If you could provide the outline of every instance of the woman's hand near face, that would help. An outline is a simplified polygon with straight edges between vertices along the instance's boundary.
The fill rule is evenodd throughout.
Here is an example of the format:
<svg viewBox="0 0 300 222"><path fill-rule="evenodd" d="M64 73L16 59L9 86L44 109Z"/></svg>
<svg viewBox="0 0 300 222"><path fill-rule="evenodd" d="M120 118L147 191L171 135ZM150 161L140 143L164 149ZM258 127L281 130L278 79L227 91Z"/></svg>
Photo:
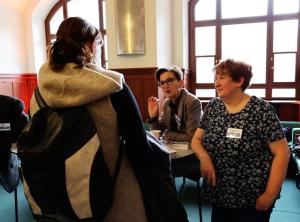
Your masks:
<svg viewBox="0 0 300 222"><path fill-rule="evenodd" d="M150 118L153 118L158 117L159 111L159 101L157 97L152 97L154 96L148 98L148 113Z"/></svg>
<svg viewBox="0 0 300 222"><path fill-rule="evenodd" d="M200 161L200 167L201 175L205 178L206 178L209 185L214 186L216 185L216 175L214 166L210 157L206 150L204 148L202 144L202 139L204 134L204 130L200 128L198 128L195 133L192 140L191 145L193 150Z"/></svg>

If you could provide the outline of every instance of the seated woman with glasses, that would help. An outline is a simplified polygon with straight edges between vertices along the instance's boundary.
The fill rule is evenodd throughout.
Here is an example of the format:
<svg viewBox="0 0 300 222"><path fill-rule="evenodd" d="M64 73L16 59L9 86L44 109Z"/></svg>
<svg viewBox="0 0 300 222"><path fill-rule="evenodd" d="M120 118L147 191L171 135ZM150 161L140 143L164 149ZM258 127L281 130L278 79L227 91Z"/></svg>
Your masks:
<svg viewBox="0 0 300 222"><path fill-rule="evenodd" d="M183 74L180 68L176 66L165 68L160 68L155 72L155 76L158 82L158 86L162 89L165 99L163 102L163 112L159 117L159 102L158 98L152 96L148 98L148 111L149 117L148 122L150 130L160 129L165 140L170 141L190 142L199 123L202 110L200 100L194 95L190 93L185 89L184 90Z"/></svg>

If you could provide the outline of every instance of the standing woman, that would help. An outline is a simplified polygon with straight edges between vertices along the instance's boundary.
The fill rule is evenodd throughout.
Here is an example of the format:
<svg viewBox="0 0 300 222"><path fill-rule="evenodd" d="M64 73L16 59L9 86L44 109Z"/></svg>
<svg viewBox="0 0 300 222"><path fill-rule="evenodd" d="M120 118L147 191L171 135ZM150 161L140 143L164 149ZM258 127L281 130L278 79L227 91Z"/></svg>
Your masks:
<svg viewBox="0 0 300 222"><path fill-rule="evenodd" d="M139 111L134 97L125 82L122 74L104 69L92 63L102 40L101 35L98 30L84 19L77 17L71 17L64 20L60 25L56 35L56 40L49 49L49 60L40 69L38 77L38 85L40 93L47 105L53 108L61 108L81 106L85 107L94 121L101 146L105 162L111 175L114 173L120 145L120 135L124 138L126 145L122 158L120 169L115 185L113 202L103 221L110 222L183 221L187 221L185 211L178 201L177 209L169 209L183 213L176 219L167 218L162 210L167 209L160 206L159 196L157 192L161 187L152 187L149 175L153 175L153 151L147 139ZM100 206L94 204L93 209L85 209L89 207L83 204L72 208L77 217L86 221L101 221L94 217ZM72 174L76 172L85 167L88 158L82 156L80 166L74 166ZM46 203L50 209L50 214L64 212L64 209L56 209L57 205L51 203ZM32 116L38 109L38 105L33 95L30 106L30 112ZM82 183L80 191L89 187L89 183L85 184L86 178L80 181L71 181L71 184ZM175 198L176 194L172 190L162 189L171 196ZM93 198L97 197L83 197L76 193L74 199ZM63 217L70 217L63 213ZM102 189L101 185L96 189ZM90 176L88 171L86 177ZM175 213L174 217L179 215Z"/></svg>
<svg viewBox="0 0 300 222"><path fill-rule="evenodd" d="M289 148L279 121L272 106L261 99L254 96L250 96L244 92L249 85L252 77L252 67L245 63L228 59L217 64L214 69L215 75L215 86L218 96L210 101L206 107L198 128L192 140L192 147L201 162L201 173L204 178L204 196L210 200L213 206L211 222L268 222L286 174L289 158Z"/></svg>

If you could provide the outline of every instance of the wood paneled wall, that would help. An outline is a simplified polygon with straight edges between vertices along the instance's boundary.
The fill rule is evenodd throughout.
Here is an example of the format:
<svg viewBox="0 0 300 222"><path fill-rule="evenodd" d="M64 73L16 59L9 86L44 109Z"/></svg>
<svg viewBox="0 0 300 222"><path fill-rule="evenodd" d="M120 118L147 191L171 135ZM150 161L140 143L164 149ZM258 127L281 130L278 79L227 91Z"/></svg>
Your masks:
<svg viewBox="0 0 300 222"><path fill-rule="evenodd" d="M0 94L5 95L12 96L21 99L24 103L25 107L24 110L26 113L28 112L29 104L32 94L37 84L37 78L36 74L0 74Z"/></svg>
<svg viewBox="0 0 300 222"><path fill-rule="evenodd" d="M269 101L274 107L280 120L291 121L300 121L300 101L277 101L271 100L273 101Z"/></svg>
<svg viewBox="0 0 300 222"><path fill-rule="evenodd" d="M275 108L278 118L283 121L300 121L300 101L280 101L273 100L271 101L267 101ZM204 109L207 104L210 101L208 100L204 100L206 101L202 101L202 108Z"/></svg>
<svg viewBox="0 0 300 222"><path fill-rule="evenodd" d="M141 68L119 69L115 70L123 74L124 74L125 80L131 89L136 99L141 112L142 117L145 122L148 115L147 106L147 98L150 96L158 96L158 90L156 81L154 75L156 67L152 68ZM0 74L0 94L11 96L21 99L24 103L25 107L25 112L28 113L29 104L32 94L34 90L37 85L37 74Z"/></svg>
<svg viewBox="0 0 300 222"><path fill-rule="evenodd" d="M137 101L142 117L144 121L148 118L147 101L148 97L153 96L158 96L158 90L157 83L155 79L154 74L157 68L156 67L153 67L149 68L139 68L117 69L113 69L123 74L125 78L125 80L127 84L130 88L134 95Z"/></svg>
<svg viewBox="0 0 300 222"><path fill-rule="evenodd" d="M154 74L157 68L155 66L150 68L141 68L119 69L114 69L123 74L124 74L125 80L131 89L137 101L143 120L145 121L148 115L147 106L147 98L150 96L154 96L158 97L159 88L157 87L157 83ZM24 101L25 108L25 112L28 112L29 104L32 94L34 90L37 85L37 75L33 73L25 74L0 74L0 94L12 96L16 97ZM271 104L276 108L278 116L280 120L293 121L300 121L300 101L270 101ZM185 81L189 80L188 79L188 72L186 69L185 74ZM203 109L208 101L202 101ZM186 81L184 85L189 85ZM163 100L163 99L160 94L160 99Z"/></svg>

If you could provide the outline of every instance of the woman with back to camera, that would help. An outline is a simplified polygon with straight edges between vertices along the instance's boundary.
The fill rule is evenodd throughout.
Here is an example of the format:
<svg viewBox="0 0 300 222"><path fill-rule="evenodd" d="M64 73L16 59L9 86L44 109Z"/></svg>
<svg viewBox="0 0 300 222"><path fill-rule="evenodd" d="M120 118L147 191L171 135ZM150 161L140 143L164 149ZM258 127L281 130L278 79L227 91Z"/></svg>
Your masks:
<svg viewBox="0 0 300 222"><path fill-rule="evenodd" d="M100 32L93 26L84 19L77 17L71 17L64 20L57 31L56 40L49 49L49 61L42 66L39 72L38 81L38 85L40 93L48 105L53 108L62 108L79 106L84 105L94 121L101 144L105 161L111 174L113 173L120 146L120 136L122 135L126 143L126 147L123 153L120 170L115 187L113 202L104 220L110 222L125 222L164 221L162 212L156 212L157 207L148 199L155 199L155 193L148 194L146 185L151 182L147 181L149 172L153 166L151 165L152 151L145 134L141 117L134 98L130 90L125 82L122 74L112 71L106 70L92 63L96 48L101 44L102 40ZM30 111L33 115L38 109L38 104L33 96L30 106ZM174 221L186 221L184 212L182 216ZM93 219L93 214L88 216ZM165 222L170 220L165 218ZM87 206L78 206L83 208Z"/></svg>
<svg viewBox="0 0 300 222"><path fill-rule="evenodd" d="M192 140L192 147L201 162L201 172L204 178L204 196L212 202L212 222L268 222L286 174L289 158L289 149L279 121L272 106L256 96L251 96L245 93L252 77L252 67L246 63L228 59L216 65L214 69L215 75L215 86L218 97L211 100L205 108L200 124Z"/></svg>

